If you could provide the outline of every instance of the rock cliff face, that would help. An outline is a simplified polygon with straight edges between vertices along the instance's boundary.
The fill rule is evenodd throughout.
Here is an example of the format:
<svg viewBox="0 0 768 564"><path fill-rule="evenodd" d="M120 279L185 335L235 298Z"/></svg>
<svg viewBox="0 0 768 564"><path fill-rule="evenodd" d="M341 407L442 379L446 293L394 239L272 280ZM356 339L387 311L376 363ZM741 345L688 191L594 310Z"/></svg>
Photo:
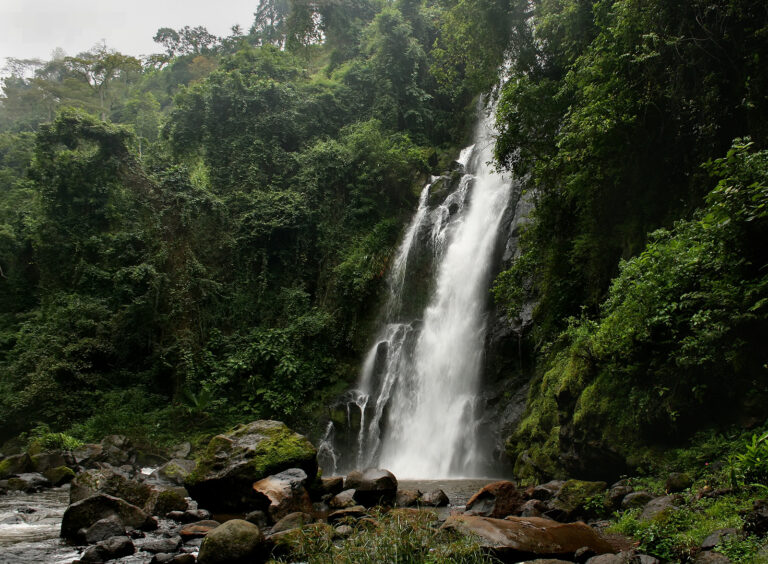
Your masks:
<svg viewBox="0 0 768 564"><path fill-rule="evenodd" d="M506 458L504 445L506 438L522 419L525 409L533 361L531 346L528 338L535 302L526 303L519 318L511 318L491 301L488 316L488 327L485 345L485 364L483 374L484 378L480 400L484 403L484 416L481 420L481 436L492 442L492 451L494 455L494 472L502 475L510 463ZM499 239L496 263L498 267L493 277L510 267L519 254L519 241L533 207L533 196L529 193L523 193L525 183L516 181L513 187L512 200L502 221L504 233Z"/></svg>

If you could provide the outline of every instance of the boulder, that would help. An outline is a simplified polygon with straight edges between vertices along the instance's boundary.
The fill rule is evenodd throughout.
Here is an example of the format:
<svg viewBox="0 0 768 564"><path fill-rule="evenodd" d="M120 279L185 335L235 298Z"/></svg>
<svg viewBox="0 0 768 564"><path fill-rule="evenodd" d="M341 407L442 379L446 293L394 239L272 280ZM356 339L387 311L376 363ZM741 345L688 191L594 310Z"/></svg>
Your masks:
<svg viewBox="0 0 768 564"><path fill-rule="evenodd" d="M135 548L131 539L126 536L120 537L113 537L89 547L83 554L80 559L80 563L101 563L134 554Z"/></svg>
<svg viewBox="0 0 768 564"><path fill-rule="evenodd" d="M357 489L362 482L362 478L363 472L357 470L353 470L347 475L344 480L344 490Z"/></svg>
<svg viewBox="0 0 768 564"><path fill-rule="evenodd" d="M21 491L27 493L39 492L43 489L50 487L51 483L41 474L33 472L28 473L23 473L8 479L8 490L13 491Z"/></svg>
<svg viewBox="0 0 768 564"><path fill-rule="evenodd" d="M723 555L715 552L707 551L703 551L698 554L694 560L694 564L729 564L731 563L730 559Z"/></svg>
<svg viewBox="0 0 768 564"><path fill-rule="evenodd" d="M504 560L520 558L550 557L570 559L581 547L587 547L597 554L614 552L612 547L592 529L583 523L558 523L547 519L514 517L506 519L497 519L478 516L462 515L455 515L449 517L443 525L443 529L454 530L479 537L480 544Z"/></svg>
<svg viewBox="0 0 768 564"><path fill-rule="evenodd" d="M170 512L177 511L186 511L189 505L185 497L179 492L173 489L156 490L144 507L150 513L162 517L167 516Z"/></svg>
<svg viewBox="0 0 768 564"><path fill-rule="evenodd" d="M668 477L665 484L665 491L668 493L674 493L683 491L690 488L693 484L692 478L687 473L671 473Z"/></svg>
<svg viewBox="0 0 768 564"><path fill-rule="evenodd" d="M71 454L58 451L51 451L38 454L30 457L31 463L31 470L35 472L43 473L48 470L59 467L74 465L74 459Z"/></svg>
<svg viewBox="0 0 768 564"><path fill-rule="evenodd" d="M264 511L259 510L255 510L247 513L244 519L260 527L261 528L265 528L269 525L270 521L268 514Z"/></svg>
<svg viewBox="0 0 768 564"><path fill-rule="evenodd" d="M210 512L204 509L188 509L184 512L182 522L190 522L206 520L212 517Z"/></svg>
<svg viewBox="0 0 768 564"><path fill-rule="evenodd" d="M608 503L611 509L616 510L620 508L625 497L634 491L632 487L628 485L613 485L609 491L608 496Z"/></svg>
<svg viewBox="0 0 768 564"><path fill-rule="evenodd" d="M653 499L646 504L640 516L640 520L649 520L654 518L664 512L674 511L677 509L674 505L674 498L671 496L662 496Z"/></svg>
<svg viewBox="0 0 768 564"><path fill-rule="evenodd" d="M356 503L354 496L355 490L351 489L342 492L333 497L329 502L330 508L337 509L341 509L354 506Z"/></svg>
<svg viewBox="0 0 768 564"><path fill-rule="evenodd" d="M573 559L576 563L583 564L591 558L597 556L592 548L586 547L582 547L574 553Z"/></svg>
<svg viewBox="0 0 768 564"><path fill-rule="evenodd" d="M192 472L195 468L196 464L193 460L179 459L172 459L160 467L152 473L151 477L161 482L166 482L178 485L183 485L185 480Z"/></svg>
<svg viewBox="0 0 768 564"><path fill-rule="evenodd" d="M547 505L542 501L538 499L531 499L524 503L520 508L520 517L542 517L548 509Z"/></svg>
<svg viewBox="0 0 768 564"><path fill-rule="evenodd" d="M353 496L358 503L366 507L372 507L376 505L394 505L398 484L397 480L393 474L387 470L383 469L379 469L369 468L364 471L359 484Z"/></svg>
<svg viewBox="0 0 768 564"><path fill-rule="evenodd" d="M514 482L508 481L500 481L486 485L469 499L466 505L466 514L502 519L507 516L517 514L526 500L525 492L520 490Z"/></svg>
<svg viewBox="0 0 768 564"><path fill-rule="evenodd" d="M70 503L74 503L97 494L104 494L122 499L133 505L146 509L152 509L145 507L153 501L154 490L151 485L134 480L127 476L124 472L106 467L88 470L75 476L71 483L70 490Z"/></svg>
<svg viewBox="0 0 768 564"><path fill-rule="evenodd" d="M287 515L278 521L272 528L271 534L274 534L303 527L304 525L312 523L314 521L313 517L309 514L301 512L295 512Z"/></svg>
<svg viewBox="0 0 768 564"><path fill-rule="evenodd" d="M264 537L257 526L244 520L236 519L226 522L210 532L205 538L200 548L198 559L198 564L248 564L266 561L269 556L269 551L265 543Z"/></svg>
<svg viewBox="0 0 768 564"><path fill-rule="evenodd" d="M706 537L700 546L702 550L709 550L714 548L728 538L734 537L738 534L738 530L734 528L724 528L715 531Z"/></svg>
<svg viewBox="0 0 768 564"><path fill-rule="evenodd" d="M110 435L103 438L101 442L102 451L100 457L100 461L106 462L114 466L120 466L133 463L136 456L130 441L127 437L120 435Z"/></svg>
<svg viewBox="0 0 768 564"><path fill-rule="evenodd" d="M53 487L58 487L72 481L76 474L72 469L66 466L60 466L58 467L46 469L43 473L44 477L50 482Z"/></svg>
<svg viewBox="0 0 768 564"><path fill-rule="evenodd" d="M443 490L439 489L426 493L422 495L420 500L418 504L433 507L443 507L449 505L449 499Z"/></svg>
<svg viewBox="0 0 768 564"><path fill-rule="evenodd" d="M28 454L24 453L7 457L0 462L0 479L5 479L15 475L24 473L32 470L32 461Z"/></svg>
<svg viewBox="0 0 768 564"><path fill-rule="evenodd" d="M546 501L556 496L566 481L558 480L553 480L544 484L537 485L533 489L531 497L542 501Z"/></svg>
<svg viewBox="0 0 768 564"><path fill-rule="evenodd" d="M418 490L398 490L396 494L395 503L396 507L413 507L418 503L423 493ZM354 505L354 500L352 500L352 505ZM348 490L351 492L354 490Z"/></svg>
<svg viewBox="0 0 768 564"><path fill-rule="evenodd" d="M625 510L643 507L654 498L649 492L642 491L626 494L621 503L621 508Z"/></svg>
<svg viewBox="0 0 768 564"><path fill-rule="evenodd" d="M94 544L112 537L119 536L125 536L126 532L125 527L121 520L115 514L108 517L97 521L86 530L85 535L85 542L88 544Z"/></svg>
<svg viewBox="0 0 768 564"><path fill-rule="evenodd" d="M186 524L180 529L179 533L186 543L187 539L203 538L212 530L218 527L221 524L217 521L211 519Z"/></svg>
<svg viewBox="0 0 768 564"><path fill-rule="evenodd" d="M169 519L182 523L191 523L193 522L211 519L211 515L209 511L202 509L191 510L190 508L185 511L176 510L168 512L166 516Z"/></svg>
<svg viewBox="0 0 768 564"><path fill-rule="evenodd" d="M334 528L334 538L348 538L354 533L354 529L348 525L339 525Z"/></svg>
<svg viewBox="0 0 768 564"><path fill-rule="evenodd" d="M103 494L98 494L70 505L64 513L61 526L61 537L71 541L83 540L81 530L86 530L99 520L116 515L125 526L138 529L151 530L157 528L157 521L138 507L118 498Z"/></svg>
<svg viewBox="0 0 768 564"><path fill-rule="evenodd" d="M566 521L578 517L592 517L598 512L598 508L593 505L594 500L599 497L603 496L607 487L607 483L600 481L585 481L572 479L565 482L556 496L553 500L553 508L560 512L562 516Z"/></svg>
<svg viewBox="0 0 768 564"><path fill-rule="evenodd" d="M188 458L192 450L192 446L190 442L183 442L169 449L168 454L170 459L184 459Z"/></svg>
<svg viewBox="0 0 768 564"><path fill-rule="evenodd" d="M615 554L603 554L592 557L586 560L586 564L639 564L634 553L628 551L626 552L622 552Z"/></svg>
<svg viewBox="0 0 768 564"><path fill-rule="evenodd" d="M368 515L366 508L359 505L342 509L332 512L328 515L327 519L330 524L347 519L358 520L367 517Z"/></svg>
<svg viewBox="0 0 768 564"><path fill-rule="evenodd" d="M140 545L141 550L155 554L160 553L174 553L182 546L182 538L177 535L171 537L167 537L148 540Z"/></svg>
<svg viewBox="0 0 768 564"><path fill-rule="evenodd" d="M759 536L765 536L768 532L768 499L763 499L759 500L754 500L752 509L744 515L744 530L745 532Z"/></svg>
<svg viewBox="0 0 768 564"><path fill-rule="evenodd" d="M340 493L344 490L344 478L340 476L336 476L334 477L324 477L320 478L319 492L321 496L327 495L332 497Z"/></svg>
<svg viewBox="0 0 768 564"><path fill-rule="evenodd" d="M261 496L253 490L253 483L290 468L300 468L306 473L309 480L313 480L317 472L316 450L305 437L293 432L283 423L276 421L257 421L239 426L231 432L214 437L202 453L193 472L186 478L185 483L192 497L205 507L214 510L232 510L251 509Z"/></svg>
<svg viewBox="0 0 768 564"><path fill-rule="evenodd" d="M98 444L85 444L71 453L75 460L75 464L81 467L86 468L94 467L95 464L101 460L103 452L102 446Z"/></svg>
<svg viewBox="0 0 768 564"><path fill-rule="evenodd" d="M255 506L266 510L274 522L289 514L295 512L311 513L312 509L312 503L305 486L307 475L302 469L296 468L286 470L253 483L253 490L261 497Z"/></svg>

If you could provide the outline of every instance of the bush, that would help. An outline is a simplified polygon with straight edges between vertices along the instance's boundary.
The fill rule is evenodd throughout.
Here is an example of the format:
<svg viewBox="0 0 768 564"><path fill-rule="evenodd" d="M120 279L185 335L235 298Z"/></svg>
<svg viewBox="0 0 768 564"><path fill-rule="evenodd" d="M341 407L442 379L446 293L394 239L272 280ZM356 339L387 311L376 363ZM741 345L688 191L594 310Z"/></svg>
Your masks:
<svg viewBox="0 0 768 564"><path fill-rule="evenodd" d="M47 425L41 424L30 431L28 443L28 451L33 452L38 452L46 450L74 450L83 445L83 442L76 438L64 433L58 432L52 432Z"/></svg>
<svg viewBox="0 0 768 564"><path fill-rule="evenodd" d="M740 476L745 481L749 483L754 482L761 484L768 484L768 431L760 436L753 434L751 438L744 446L740 452L735 453L734 457L736 468Z"/></svg>

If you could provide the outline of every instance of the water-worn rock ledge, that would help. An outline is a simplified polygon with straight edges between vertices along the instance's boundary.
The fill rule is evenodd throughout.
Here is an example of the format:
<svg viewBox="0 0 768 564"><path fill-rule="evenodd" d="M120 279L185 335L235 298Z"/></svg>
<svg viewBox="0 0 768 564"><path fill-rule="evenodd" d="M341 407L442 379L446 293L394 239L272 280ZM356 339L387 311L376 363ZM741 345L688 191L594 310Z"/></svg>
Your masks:
<svg viewBox="0 0 768 564"><path fill-rule="evenodd" d="M61 536L81 551L79 562L165 563L204 564L261 562L284 554L299 530L319 530L340 544L359 532L377 526L377 520L387 512L405 511L404 517L450 504L445 492L399 489L398 479L387 470L372 468L335 477L318 477L316 449L303 437L277 421L255 421L213 438L194 461L186 458L190 448L182 448L150 475L141 474L138 455L125 438L114 436L74 451L10 456L0 462L0 490L33 491L71 480L70 503L62 519ZM681 498L676 492L690 488L691 480L683 474L672 474L666 484L667 495L657 496L634 489L626 479L609 486L605 482L555 481L524 488L509 480L484 485L463 507L450 507L441 513L441 529L476 539L484 550L506 563L548 558L549 562L576 562L580 564L654 564L660 561L637 551L630 539L602 534L605 523L596 518L607 511L637 508L639 519L652 520L677 509ZM715 551L722 540L742 533L735 529L714 531L695 556L696 563L729 561ZM768 502L758 503L744 522L750 533L764 535L768 532ZM702 492L712 497L718 492Z"/></svg>

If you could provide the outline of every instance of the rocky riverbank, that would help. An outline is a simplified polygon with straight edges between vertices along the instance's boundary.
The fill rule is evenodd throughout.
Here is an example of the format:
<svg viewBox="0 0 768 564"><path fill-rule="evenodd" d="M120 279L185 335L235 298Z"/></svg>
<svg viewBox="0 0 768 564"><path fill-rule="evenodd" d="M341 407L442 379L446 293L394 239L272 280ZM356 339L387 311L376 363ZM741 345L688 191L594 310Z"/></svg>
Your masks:
<svg viewBox="0 0 768 564"><path fill-rule="evenodd" d="M139 454L125 437L114 436L76 450L17 454L0 461L0 491L11 496L70 485L68 505L61 518L60 535L80 562L219 564L243 562L387 562L409 553L410 562L517 562L541 559L593 564L655 564L669 560L724 564L730 561L760 561L759 545L768 531L768 502L754 499L753 493L717 487L680 473L669 475L663 483L626 478L612 484L575 480L555 481L525 487L509 480L486 484L463 505L454 504L443 490L404 489L390 471L373 468L333 477L318 476L317 451L307 439L275 421L255 421L213 438L192 460L189 445L181 445L164 456ZM681 546L672 545L676 535L692 535ZM154 468L141 467L148 463L159 464Z"/></svg>

